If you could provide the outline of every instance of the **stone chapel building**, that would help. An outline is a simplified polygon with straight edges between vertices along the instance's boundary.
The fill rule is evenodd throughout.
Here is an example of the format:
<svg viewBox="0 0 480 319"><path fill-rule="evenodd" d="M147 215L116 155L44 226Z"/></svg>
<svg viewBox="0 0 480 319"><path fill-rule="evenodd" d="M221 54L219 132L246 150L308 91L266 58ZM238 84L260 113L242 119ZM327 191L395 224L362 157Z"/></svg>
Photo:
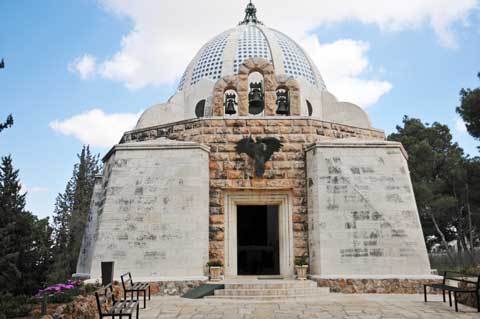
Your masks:
<svg viewBox="0 0 480 319"><path fill-rule="evenodd" d="M208 261L222 261L225 278L269 275L294 276L294 257L309 256L309 274L318 279L351 278L428 278L430 267L407 164L407 154L400 143L386 141L384 132L373 127L366 112L352 103L338 101L327 88L318 69L305 51L284 33L267 27L257 19L254 5L249 3L244 20L239 25L220 34L204 45L185 70L175 94L165 103L152 106L142 114L134 130L125 132L120 142L105 155L103 174L97 178L77 272L93 280L101 279L101 264L113 262L115 277L129 270L138 279L156 281L201 281L206 279ZM277 141L282 144L272 152L270 141ZM239 152L241 142L251 152Z"/></svg>

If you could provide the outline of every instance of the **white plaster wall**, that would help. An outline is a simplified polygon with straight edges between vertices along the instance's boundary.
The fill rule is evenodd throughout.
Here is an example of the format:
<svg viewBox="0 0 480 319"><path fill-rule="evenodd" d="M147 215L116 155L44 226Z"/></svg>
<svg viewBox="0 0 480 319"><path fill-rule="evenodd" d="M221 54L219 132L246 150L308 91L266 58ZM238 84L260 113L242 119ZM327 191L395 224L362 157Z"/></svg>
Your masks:
<svg viewBox="0 0 480 319"><path fill-rule="evenodd" d="M346 102L339 102L334 95L327 91L322 91L322 102L323 120L357 127L368 128L372 128L371 122L366 112L358 106L354 104Z"/></svg>
<svg viewBox="0 0 480 319"><path fill-rule="evenodd" d="M196 143L182 142L172 142L161 139L155 141L116 145L107 161L103 181L105 194L103 208L98 215L98 226L92 260L90 276L92 280L99 279L101 275L100 262L105 261L114 261L115 278L119 278L122 273L130 271L134 277L147 279L154 277L184 279L204 275L204 266L208 260L209 222L209 194L208 149Z"/></svg>
<svg viewBox="0 0 480 319"><path fill-rule="evenodd" d="M160 125L183 120L184 118L185 107L184 104L184 92L178 92L169 99L167 103L159 104L152 106L143 112L139 119L137 123L136 128L137 129ZM195 117L194 115L189 117L190 119Z"/></svg>
<svg viewBox="0 0 480 319"><path fill-rule="evenodd" d="M211 98L216 81L207 78L203 78L190 89L185 95L185 103L183 119L187 119L196 118L195 112L195 108L198 102L204 99L207 101L211 101ZM210 105L206 105L204 109L210 108Z"/></svg>
<svg viewBox="0 0 480 319"><path fill-rule="evenodd" d="M307 150L307 175L309 215L309 249L312 274L323 276L383 275L403 276L408 275L430 275L430 267L407 164L401 144L391 142L333 141L318 144Z"/></svg>
<svg viewBox="0 0 480 319"><path fill-rule="evenodd" d="M313 112L312 113L312 117L318 118L323 120L322 92L316 87L312 85L306 80L300 77L296 80L300 83L300 91L301 113L302 116L309 116L308 111L306 100L307 100L311 103Z"/></svg>

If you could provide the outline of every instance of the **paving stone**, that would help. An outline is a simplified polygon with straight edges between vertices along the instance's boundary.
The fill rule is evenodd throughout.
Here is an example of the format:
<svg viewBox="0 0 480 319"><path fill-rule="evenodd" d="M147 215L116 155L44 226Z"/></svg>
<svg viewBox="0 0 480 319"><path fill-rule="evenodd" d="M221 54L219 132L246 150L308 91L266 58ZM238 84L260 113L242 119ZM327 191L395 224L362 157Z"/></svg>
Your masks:
<svg viewBox="0 0 480 319"><path fill-rule="evenodd" d="M317 300L305 302L299 301L292 302L287 301L265 302L243 301L208 301L204 299L194 300L168 296L154 296L147 305L147 309L142 309L139 316L143 319L228 319L308 319L312 318L329 319L404 319L408 318L431 319L444 319L453 318L468 319L479 318L475 309L459 305L460 313L455 313L453 307L449 307L447 303L443 303L440 296L432 296L432 301L425 304L421 295L364 295L330 294Z"/></svg>

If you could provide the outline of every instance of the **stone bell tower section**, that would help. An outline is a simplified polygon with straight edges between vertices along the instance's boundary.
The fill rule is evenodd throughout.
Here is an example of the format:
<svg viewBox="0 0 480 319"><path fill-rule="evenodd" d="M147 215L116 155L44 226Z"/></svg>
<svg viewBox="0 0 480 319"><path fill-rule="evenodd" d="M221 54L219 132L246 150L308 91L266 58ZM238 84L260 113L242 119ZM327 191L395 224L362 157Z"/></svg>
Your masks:
<svg viewBox="0 0 480 319"><path fill-rule="evenodd" d="M410 276L426 276L430 274L430 267L407 164L406 154L401 144L394 142L355 141L349 139L318 143L307 149L307 173L310 265L312 274L322 277L359 277L386 276L391 278Z"/></svg>
<svg viewBox="0 0 480 319"><path fill-rule="evenodd" d="M208 259L209 235L209 169L208 165L209 151L207 147L197 143L158 139L151 141L120 144L114 147L105 157L103 177L96 183L89 220L77 269L79 274L89 275L91 280L101 279L101 262L114 262L114 276L117 280L121 274L129 271L140 280L197 280L204 277L204 267Z"/></svg>

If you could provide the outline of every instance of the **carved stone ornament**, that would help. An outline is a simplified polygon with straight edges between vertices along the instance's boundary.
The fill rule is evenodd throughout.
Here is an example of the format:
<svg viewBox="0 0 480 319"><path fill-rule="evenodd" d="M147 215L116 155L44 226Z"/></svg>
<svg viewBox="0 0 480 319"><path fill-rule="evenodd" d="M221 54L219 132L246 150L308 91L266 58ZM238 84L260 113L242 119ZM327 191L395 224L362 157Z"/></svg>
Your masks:
<svg viewBox="0 0 480 319"><path fill-rule="evenodd" d="M235 148L238 154L245 153L255 161L255 175L259 177L263 176L265 168L264 169L265 164L271 157L273 153L279 151L283 145L281 143L277 138L271 137L262 138L258 137L256 141L251 137L244 138L237 143Z"/></svg>

